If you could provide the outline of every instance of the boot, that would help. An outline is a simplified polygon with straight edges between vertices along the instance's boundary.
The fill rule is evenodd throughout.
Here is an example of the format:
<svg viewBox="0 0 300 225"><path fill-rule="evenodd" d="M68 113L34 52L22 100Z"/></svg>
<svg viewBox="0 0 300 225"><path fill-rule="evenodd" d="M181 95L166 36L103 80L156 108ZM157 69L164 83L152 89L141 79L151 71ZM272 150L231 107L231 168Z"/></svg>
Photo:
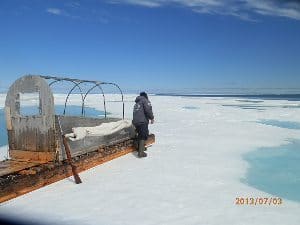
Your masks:
<svg viewBox="0 0 300 225"><path fill-rule="evenodd" d="M136 151L140 150L139 149L139 142L137 138L136 137L133 141L133 146Z"/></svg>
<svg viewBox="0 0 300 225"><path fill-rule="evenodd" d="M138 153L138 157L145 157L148 155L144 152L145 150L145 140L139 140L139 146Z"/></svg>

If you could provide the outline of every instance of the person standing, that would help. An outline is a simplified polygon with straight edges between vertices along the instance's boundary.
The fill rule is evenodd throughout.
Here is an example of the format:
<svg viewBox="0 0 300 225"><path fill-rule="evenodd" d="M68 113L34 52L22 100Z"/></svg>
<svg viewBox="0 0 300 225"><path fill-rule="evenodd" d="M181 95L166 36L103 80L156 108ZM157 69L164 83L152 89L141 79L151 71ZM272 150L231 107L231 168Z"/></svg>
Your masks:
<svg viewBox="0 0 300 225"><path fill-rule="evenodd" d="M137 135L138 143L138 157L145 157L148 155L144 152L145 150L145 142L147 139L149 135L149 128L148 130L149 120L153 125L154 121L154 116L153 114L151 102L149 101L148 96L146 92L141 92L139 96L136 97L135 104L133 110L133 118L132 122L136 129L138 136Z"/></svg>

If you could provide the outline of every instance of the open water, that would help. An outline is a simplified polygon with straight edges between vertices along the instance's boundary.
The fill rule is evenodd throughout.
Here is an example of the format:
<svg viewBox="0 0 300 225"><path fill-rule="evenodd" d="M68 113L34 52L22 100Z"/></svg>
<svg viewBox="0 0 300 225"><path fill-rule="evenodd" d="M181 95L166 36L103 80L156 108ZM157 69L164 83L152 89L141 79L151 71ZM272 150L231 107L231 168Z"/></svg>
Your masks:
<svg viewBox="0 0 300 225"><path fill-rule="evenodd" d="M7 145L7 136L6 123L5 121L4 108L0 109L0 146ZM105 112L88 107L85 107L85 115L89 117L103 117ZM81 106L69 105L71 106L67 106L66 111L66 115L80 116L81 114ZM27 114L25 115L29 115L36 114L35 109L34 107L27 107L25 108L27 109L23 108L25 110L22 112ZM61 115L63 114L64 106L62 105L56 105L55 107L55 111L57 115Z"/></svg>

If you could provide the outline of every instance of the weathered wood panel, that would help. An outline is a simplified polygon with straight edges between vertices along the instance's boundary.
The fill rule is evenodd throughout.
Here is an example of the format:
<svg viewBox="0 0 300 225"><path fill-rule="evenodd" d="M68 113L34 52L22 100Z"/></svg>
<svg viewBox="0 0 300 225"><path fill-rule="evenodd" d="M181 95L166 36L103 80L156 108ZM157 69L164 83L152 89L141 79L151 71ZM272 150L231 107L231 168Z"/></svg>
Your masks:
<svg viewBox="0 0 300 225"><path fill-rule="evenodd" d="M8 91L5 104L6 108L6 116L8 133L9 145L10 150L34 151L39 152L51 152L56 151L57 146L57 142L55 134L55 126L54 103L53 95L49 86L45 80L39 76L27 75L15 81ZM39 99L39 113L36 115L21 115L20 108L20 94L29 94L31 93L38 93Z"/></svg>
<svg viewBox="0 0 300 225"><path fill-rule="evenodd" d="M6 161L2 161L0 164L0 177L10 174L12 174L20 171L34 166L39 165L39 163L27 162L20 162L12 160L8 160Z"/></svg>
<svg viewBox="0 0 300 225"><path fill-rule="evenodd" d="M56 152L42 152L30 151L14 150L10 150L9 155L10 153L10 157L14 159L14 160L23 161L44 163L51 161L56 158Z"/></svg>

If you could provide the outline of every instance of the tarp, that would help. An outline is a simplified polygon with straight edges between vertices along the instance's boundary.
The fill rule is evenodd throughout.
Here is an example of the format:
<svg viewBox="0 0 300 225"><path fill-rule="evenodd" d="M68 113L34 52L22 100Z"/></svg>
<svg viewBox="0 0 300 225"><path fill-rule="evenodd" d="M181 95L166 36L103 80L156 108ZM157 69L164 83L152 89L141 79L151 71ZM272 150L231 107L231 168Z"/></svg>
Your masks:
<svg viewBox="0 0 300 225"><path fill-rule="evenodd" d="M76 127L72 128L73 132L65 135L67 137L72 141L76 141L84 138L87 136L103 136L112 134L121 130L129 127L132 125L131 121L127 120L120 120L120 121L105 123L100 124L102 125L91 127Z"/></svg>

